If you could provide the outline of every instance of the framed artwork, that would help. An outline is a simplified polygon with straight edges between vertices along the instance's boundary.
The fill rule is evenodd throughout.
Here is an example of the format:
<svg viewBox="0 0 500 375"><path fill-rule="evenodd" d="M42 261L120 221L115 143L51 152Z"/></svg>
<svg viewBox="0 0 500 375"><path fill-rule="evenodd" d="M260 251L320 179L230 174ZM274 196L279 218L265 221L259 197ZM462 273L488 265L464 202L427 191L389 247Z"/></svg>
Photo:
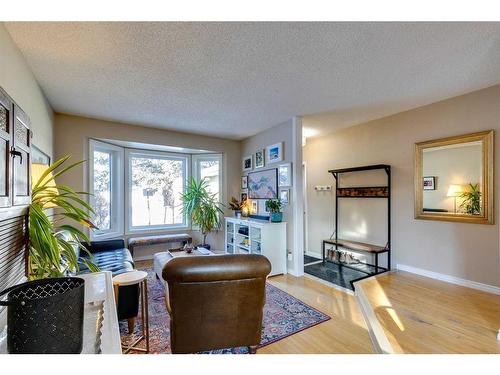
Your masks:
<svg viewBox="0 0 500 375"><path fill-rule="evenodd" d="M248 171L253 169L253 158L251 154L250 156L248 156L244 157L242 163L242 167L243 171Z"/></svg>
<svg viewBox="0 0 500 375"><path fill-rule="evenodd" d="M252 214L257 214L258 212L258 202L256 201L252 201Z"/></svg>
<svg viewBox="0 0 500 375"><path fill-rule="evenodd" d="M240 197L240 201L243 202L248 199L248 193L246 192L241 192Z"/></svg>
<svg viewBox="0 0 500 375"><path fill-rule="evenodd" d="M432 176L427 176L429 177L423 177L423 190L436 190L436 177Z"/></svg>
<svg viewBox="0 0 500 375"><path fill-rule="evenodd" d="M248 195L249 199L276 199L278 195L277 169L270 169L261 171L249 173L248 178Z"/></svg>
<svg viewBox="0 0 500 375"><path fill-rule="evenodd" d="M241 179L241 189L247 189L248 185L248 176L242 176Z"/></svg>
<svg viewBox="0 0 500 375"><path fill-rule="evenodd" d="M289 189L283 189L285 190L280 190L280 199L283 205L284 204L289 204Z"/></svg>
<svg viewBox="0 0 500 375"><path fill-rule="evenodd" d="M262 168L265 166L265 150L260 150L255 153L255 169Z"/></svg>
<svg viewBox="0 0 500 375"><path fill-rule="evenodd" d="M290 163L286 163L288 164L283 164L279 166L278 170L279 186L282 187L291 187L292 185L292 164Z"/></svg>
<svg viewBox="0 0 500 375"><path fill-rule="evenodd" d="M47 166L49 166L51 162L51 158L37 147L36 145L32 145L31 148L31 160L32 164L41 164Z"/></svg>
<svg viewBox="0 0 500 375"><path fill-rule="evenodd" d="M281 142L273 145L267 146L266 150L266 154L267 162L268 164L282 161L283 157L283 142Z"/></svg>

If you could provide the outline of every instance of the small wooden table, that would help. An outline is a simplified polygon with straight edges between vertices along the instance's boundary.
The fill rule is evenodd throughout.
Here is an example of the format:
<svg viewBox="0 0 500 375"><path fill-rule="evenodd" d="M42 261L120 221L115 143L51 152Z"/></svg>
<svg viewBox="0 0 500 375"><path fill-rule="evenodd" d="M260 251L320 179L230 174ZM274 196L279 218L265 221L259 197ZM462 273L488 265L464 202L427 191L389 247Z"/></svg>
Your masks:
<svg viewBox="0 0 500 375"><path fill-rule="evenodd" d="M135 270L135 271L123 273L114 277L113 280L113 284L115 292L115 299L118 304L118 292L120 286L127 286L139 284L140 288L141 313L142 327L142 335L129 345L124 347L126 354L132 350L149 353L149 313L148 309L147 272ZM146 349L137 347L138 343L145 339L146 341Z"/></svg>

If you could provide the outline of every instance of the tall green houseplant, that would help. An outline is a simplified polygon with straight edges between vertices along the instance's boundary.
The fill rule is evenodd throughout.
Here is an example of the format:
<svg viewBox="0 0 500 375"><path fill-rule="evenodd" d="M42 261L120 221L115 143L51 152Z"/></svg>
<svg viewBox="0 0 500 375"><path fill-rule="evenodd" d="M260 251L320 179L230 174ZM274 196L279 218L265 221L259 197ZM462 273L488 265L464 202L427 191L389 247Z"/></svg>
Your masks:
<svg viewBox="0 0 500 375"><path fill-rule="evenodd" d="M221 208L222 204L218 200L216 194L211 194L208 189L208 182L205 178L199 181L191 177L188 182L186 190L181 196L183 207L182 209L183 213L189 217L194 225L198 227L203 236L203 245L206 245L206 238L212 231L220 228L220 215L224 213Z"/></svg>
<svg viewBox="0 0 500 375"><path fill-rule="evenodd" d="M78 247L81 251L88 252L82 243L89 241L88 236L73 224L77 223L81 226L93 229L94 225L90 219L90 215L93 211L90 205L81 197L89 193L77 192L68 186L55 183L55 179L76 166L81 165L84 161L77 162L69 165L65 165L71 156L66 156L55 162L45 170L34 184L32 190L32 201L29 208L29 276L30 280L51 277L63 277L69 272L77 272L81 263L85 264L92 272L99 271L98 267L94 265L90 259L78 257L74 249ZM63 232L69 233L64 237Z"/></svg>
<svg viewBox="0 0 500 375"><path fill-rule="evenodd" d="M475 184L469 183L467 191L463 192L460 196L463 200L460 206L465 212L466 214L473 215L481 215L481 194L479 184Z"/></svg>

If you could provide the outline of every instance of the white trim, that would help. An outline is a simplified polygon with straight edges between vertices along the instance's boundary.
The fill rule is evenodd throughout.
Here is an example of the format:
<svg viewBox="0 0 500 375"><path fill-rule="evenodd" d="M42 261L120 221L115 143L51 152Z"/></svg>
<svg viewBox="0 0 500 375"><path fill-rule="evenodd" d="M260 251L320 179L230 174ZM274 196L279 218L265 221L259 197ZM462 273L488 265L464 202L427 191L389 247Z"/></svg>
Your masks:
<svg viewBox="0 0 500 375"><path fill-rule="evenodd" d="M308 251L307 250L304 254L308 256L309 256L317 258L321 260L322 256L321 252Z"/></svg>
<svg viewBox="0 0 500 375"><path fill-rule="evenodd" d="M288 271L293 275L299 277L304 275L304 227L303 223L304 219L304 199L303 192L302 169L302 117L293 117L292 122L292 175L295 181L292 188L292 199L294 199L293 210L293 227L288 229L293 231L293 239L292 244L287 245L293 256L293 264L292 269Z"/></svg>
<svg viewBox="0 0 500 375"><path fill-rule="evenodd" d="M309 246L308 225L308 210L307 187L307 163L303 159L302 164L302 170L303 174L301 182L303 186L303 193L302 191L303 199L303 217L304 223L303 221L304 235L304 254L307 255Z"/></svg>
<svg viewBox="0 0 500 375"><path fill-rule="evenodd" d="M362 286L362 282L355 282L355 297L358 303L368 329L369 336L372 342L373 348L376 354L393 354L394 351L382 327L365 294Z"/></svg>
<svg viewBox="0 0 500 375"><path fill-rule="evenodd" d="M110 229L99 231L90 231L90 238L93 240L100 240L109 239L121 236L124 234L123 220L120 219L123 217L123 194L124 178L123 174L124 156L124 148L92 139L89 140L88 171L88 179L89 193L94 194L94 151L100 151L110 154L111 170L110 178L111 192L111 208ZM88 201L93 208L93 195L90 195Z"/></svg>
<svg viewBox="0 0 500 375"><path fill-rule="evenodd" d="M438 273L436 272L418 268L401 264L397 264L396 268L399 270L408 272L450 283L478 290L495 294L500 295L500 287L495 286L473 281L449 275Z"/></svg>

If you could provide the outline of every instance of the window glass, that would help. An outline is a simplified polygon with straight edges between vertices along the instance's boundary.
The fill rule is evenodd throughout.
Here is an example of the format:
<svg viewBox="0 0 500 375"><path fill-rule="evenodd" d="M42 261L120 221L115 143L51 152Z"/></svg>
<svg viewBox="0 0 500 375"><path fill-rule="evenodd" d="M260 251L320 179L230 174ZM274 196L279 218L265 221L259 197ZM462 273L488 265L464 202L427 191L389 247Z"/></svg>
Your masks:
<svg viewBox="0 0 500 375"><path fill-rule="evenodd" d="M131 221L131 228L156 226L177 225L182 225L185 221L182 211L180 196L184 189L185 175L185 159L154 156L147 156L143 155L137 156L131 155L128 161L130 164L130 203Z"/></svg>
<svg viewBox="0 0 500 375"><path fill-rule="evenodd" d="M219 193L220 185L220 164L219 160L213 159L209 160L199 160L199 171L200 179L205 179L208 183L208 189L212 194L216 194L217 198L219 198L220 192Z"/></svg>
<svg viewBox="0 0 500 375"><path fill-rule="evenodd" d="M93 178L94 176L93 185L94 189L93 194L94 194L93 207L95 212L94 223L101 231L109 230L111 226L111 153L100 151L94 151L93 156Z"/></svg>

